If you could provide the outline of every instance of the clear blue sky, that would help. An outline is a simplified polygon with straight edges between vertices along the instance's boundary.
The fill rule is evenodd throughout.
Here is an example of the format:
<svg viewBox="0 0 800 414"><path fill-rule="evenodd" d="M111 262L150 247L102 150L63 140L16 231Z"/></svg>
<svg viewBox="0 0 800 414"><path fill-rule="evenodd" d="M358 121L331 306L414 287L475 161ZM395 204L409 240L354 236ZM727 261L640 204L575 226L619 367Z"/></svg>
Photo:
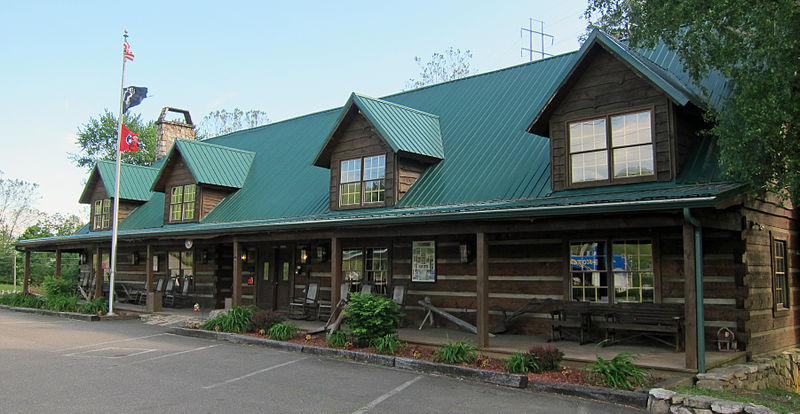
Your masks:
<svg viewBox="0 0 800 414"><path fill-rule="evenodd" d="M552 46L546 42L546 52L556 54L575 50L587 23L581 18L587 0L540 1L423 1L263 2L215 1L45 2L33 1L5 2L0 13L0 140L0 170L9 178L19 178L39 184L41 198L34 207L49 213L72 213L87 221L89 209L77 203L88 174L68 160L67 153L79 150L75 142L78 127L107 108L118 113L123 29L128 29L135 60L126 67L126 84L149 87L149 98L129 112L142 114L143 119L155 119L164 105L188 109L196 123L213 109L258 109L266 112L273 122L343 105L352 91L379 98L403 90L408 80L419 73L414 57L426 59L450 46L473 52L472 67L482 73L526 62L519 49L529 42L519 31L532 18L545 21L544 31L555 36Z"/></svg>

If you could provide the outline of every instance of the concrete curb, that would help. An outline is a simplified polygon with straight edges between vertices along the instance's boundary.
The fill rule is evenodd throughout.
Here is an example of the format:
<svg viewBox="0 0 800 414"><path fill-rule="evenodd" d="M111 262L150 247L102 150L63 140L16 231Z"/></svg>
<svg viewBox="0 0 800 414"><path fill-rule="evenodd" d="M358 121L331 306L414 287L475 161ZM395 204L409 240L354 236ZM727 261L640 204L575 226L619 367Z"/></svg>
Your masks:
<svg viewBox="0 0 800 414"><path fill-rule="evenodd" d="M648 395L646 391L626 391L594 386L587 386L550 382L533 381L528 385L532 390L556 394L575 396L588 399L603 401L640 408L647 407Z"/></svg>
<svg viewBox="0 0 800 414"><path fill-rule="evenodd" d="M525 388L528 382L527 376L482 370L465 367L376 354L358 352L340 349L309 346L287 342L275 341L251 336L184 328L173 327L168 330L174 334L192 337L225 341L234 343L258 345L288 351L300 352L323 357L342 359L388 367L395 367L401 369L425 373L442 375L516 388Z"/></svg>
<svg viewBox="0 0 800 414"><path fill-rule="evenodd" d="M27 308L13 307L6 305L0 305L0 309L3 309L17 312L35 314L47 316L54 316L62 318L86 321L98 321L102 319L97 315L93 315L69 312L59 312L41 309Z"/></svg>

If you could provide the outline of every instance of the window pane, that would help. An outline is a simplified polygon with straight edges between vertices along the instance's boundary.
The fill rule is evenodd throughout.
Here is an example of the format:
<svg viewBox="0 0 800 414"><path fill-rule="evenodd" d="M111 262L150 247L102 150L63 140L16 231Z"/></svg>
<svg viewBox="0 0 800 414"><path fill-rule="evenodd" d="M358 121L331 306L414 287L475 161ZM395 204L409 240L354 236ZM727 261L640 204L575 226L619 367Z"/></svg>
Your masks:
<svg viewBox="0 0 800 414"><path fill-rule="evenodd" d="M650 115L649 111L644 112L615 116L611 118L612 132L612 146L615 147L640 144L648 143L652 143L652 139Z"/></svg>
<svg viewBox="0 0 800 414"><path fill-rule="evenodd" d="M361 180L361 159L353 159L351 160L347 160L341 161L340 174L340 183L356 182Z"/></svg>
<svg viewBox="0 0 800 414"><path fill-rule="evenodd" d="M104 200L103 201L103 210L102 208L103 214L109 214L110 212L111 205L111 201L110 199L106 199Z"/></svg>
<svg viewBox="0 0 800 414"><path fill-rule="evenodd" d="M184 185L184 190L183 201L184 203L191 202L195 201L196 197L196 185L194 184Z"/></svg>
<svg viewBox="0 0 800 414"><path fill-rule="evenodd" d="M170 277L180 276L181 264L181 252L173 251L168 253L168 272Z"/></svg>
<svg viewBox="0 0 800 414"><path fill-rule="evenodd" d="M648 240L626 240L622 241L615 241L612 246L614 275L615 300L619 302L654 302L654 280L652 243Z"/></svg>
<svg viewBox="0 0 800 414"><path fill-rule="evenodd" d="M183 188L182 186L172 187L171 198L170 204L176 204L184 202L182 200Z"/></svg>
<svg viewBox="0 0 800 414"><path fill-rule="evenodd" d="M569 125L570 153L594 150L606 148L606 126L605 119L593 120L571 123Z"/></svg>
<svg viewBox="0 0 800 414"><path fill-rule="evenodd" d="M573 154L571 157L572 182L575 183L591 181L604 180L608 179L608 172L607 151L596 151L587 153Z"/></svg>
<svg viewBox="0 0 800 414"><path fill-rule="evenodd" d="M350 281L354 285L359 284L362 278L363 272L363 251L360 249L354 249L350 250L342 250L342 273L344 281Z"/></svg>
<svg viewBox="0 0 800 414"><path fill-rule="evenodd" d="M360 181L355 183L341 184L340 187L340 205L356 205L361 203L361 185Z"/></svg>
<svg viewBox="0 0 800 414"><path fill-rule="evenodd" d="M195 207L195 203L193 202L189 202L191 203L184 203L183 206L184 206L183 211L183 219L185 220L189 220L194 218Z"/></svg>
<svg viewBox="0 0 800 414"><path fill-rule="evenodd" d="M181 269L183 276L193 276L193 253L190 249L189 251L185 251L181 253Z"/></svg>
<svg viewBox="0 0 800 414"><path fill-rule="evenodd" d="M364 180L376 180L385 177L385 155L380 155L378 156L368 157L364 158Z"/></svg>
<svg viewBox="0 0 800 414"><path fill-rule="evenodd" d="M618 149L613 150L614 164L614 178L652 175L654 172L653 149L651 144L643 145Z"/></svg>
<svg viewBox="0 0 800 414"><path fill-rule="evenodd" d="M364 203L380 202L384 200L385 186L384 180L376 180L374 181L369 181L365 182L364 199Z"/></svg>
<svg viewBox="0 0 800 414"><path fill-rule="evenodd" d="M367 280L375 285L375 294L387 295L388 259L388 249L384 248L372 248L367 250L366 263L366 268Z"/></svg>
<svg viewBox="0 0 800 414"><path fill-rule="evenodd" d="M170 207L170 221L180 221L182 217L182 204L172 204Z"/></svg>
<svg viewBox="0 0 800 414"><path fill-rule="evenodd" d="M606 255L605 246L605 242L578 242L570 244L570 268L573 300L585 301L608 302L608 285Z"/></svg>

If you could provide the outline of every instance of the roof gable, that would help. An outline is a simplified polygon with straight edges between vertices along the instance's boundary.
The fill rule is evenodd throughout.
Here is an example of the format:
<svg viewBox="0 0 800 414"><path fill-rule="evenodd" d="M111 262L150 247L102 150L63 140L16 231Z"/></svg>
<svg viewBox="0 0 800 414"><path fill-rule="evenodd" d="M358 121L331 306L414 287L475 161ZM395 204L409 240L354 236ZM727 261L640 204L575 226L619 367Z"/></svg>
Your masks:
<svg viewBox="0 0 800 414"><path fill-rule="evenodd" d="M157 169L149 167L129 164L120 164L120 192L119 196L120 200L127 200L144 202L149 200L153 194L150 188L153 181L158 173ZM91 202L91 191L100 179L108 197L112 197L115 192L116 170L116 163L111 161L104 160L100 160L94 166L79 201L81 203L86 204Z"/></svg>
<svg viewBox="0 0 800 414"><path fill-rule="evenodd" d="M439 117L431 114L398 104L353 93L341 110L338 119L314 161L314 165L329 168L333 140L337 133L343 126L350 112L355 108L361 112L365 117L376 129L381 137L393 152L410 156L428 162L434 162L444 159L444 152Z"/></svg>
<svg viewBox="0 0 800 414"><path fill-rule="evenodd" d="M550 96L546 103L536 115L528 128L529 132L543 134L547 129L547 121L550 111L564 88L568 86L575 75L586 64L588 56L599 48L615 56L641 76L663 92L675 103L682 106L691 103L702 109L706 109L708 105L706 100L702 97L702 90L693 84L684 70L679 57L662 43L653 49L636 51L619 41L595 28L577 53L578 57L558 87ZM703 82L703 87L710 87L712 98L711 104L716 107L724 100L726 83L718 74L712 73ZM655 62L648 59L645 55L656 58Z"/></svg>
<svg viewBox="0 0 800 414"><path fill-rule="evenodd" d="M170 165L179 157L183 159L195 180L199 184L205 184L238 189L243 186L255 157L255 153L249 151L202 142L191 140L178 139L172 147L160 169L157 178L153 181L152 191L165 192L164 183L166 176L165 172L169 170Z"/></svg>

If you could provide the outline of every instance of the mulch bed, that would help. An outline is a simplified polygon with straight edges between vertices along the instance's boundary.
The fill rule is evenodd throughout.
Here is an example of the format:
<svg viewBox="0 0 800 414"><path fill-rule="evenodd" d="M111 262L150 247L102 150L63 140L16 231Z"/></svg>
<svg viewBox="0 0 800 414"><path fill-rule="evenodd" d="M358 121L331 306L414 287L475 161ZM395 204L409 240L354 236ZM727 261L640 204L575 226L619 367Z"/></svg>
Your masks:
<svg viewBox="0 0 800 414"><path fill-rule="evenodd" d="M539 373L528 373L528 381L565 383L576 385L600 385L587 376L583 370L563 367L559 370ZM427 346L410 344L397 350L394 356L429 361L433 361L434 348ZM459 365L472 368L501 372L505 372L504 367L505 361L501 358L480 354L474 362ZM297 337L288 341L293 343L319 347L327 347L325 334L308 335L302 334ZM346 349L358 352L378 354L377 350L373 347L356 348L352 346L339 349ZM266 336L248 332L246 335L263 338Z"/></svg>

